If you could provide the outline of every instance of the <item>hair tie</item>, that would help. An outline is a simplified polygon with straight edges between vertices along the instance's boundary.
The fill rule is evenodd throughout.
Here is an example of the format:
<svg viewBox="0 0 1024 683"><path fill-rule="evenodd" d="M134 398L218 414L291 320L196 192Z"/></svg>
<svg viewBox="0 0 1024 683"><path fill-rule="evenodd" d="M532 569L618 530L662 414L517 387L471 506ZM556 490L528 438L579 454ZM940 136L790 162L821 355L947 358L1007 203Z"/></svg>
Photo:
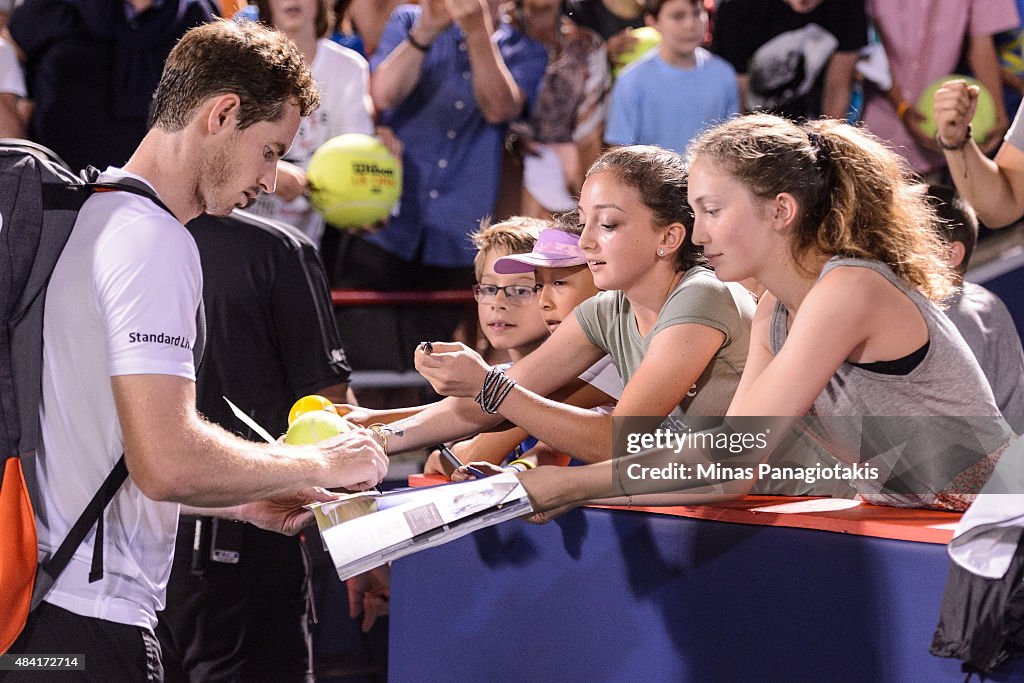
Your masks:
<svg viewBox="0 0 1024 683"><path fill-rule="evenodd" d="M816 154L816 156L820 158L828 155L824 137L821 134L814 130L807 130L807 136Z"/></svg>
<svg viewBox="0 0 1024 683"><path fill-rule="evenodd" d="M805 129L811 146L815 154L815 165L821 173L822 185L822 194L813 213L815 223L819 224L829 212L832 202L831 192L835 181L835 170L832 156L825 140L825 136L813 129Z"/></svg>

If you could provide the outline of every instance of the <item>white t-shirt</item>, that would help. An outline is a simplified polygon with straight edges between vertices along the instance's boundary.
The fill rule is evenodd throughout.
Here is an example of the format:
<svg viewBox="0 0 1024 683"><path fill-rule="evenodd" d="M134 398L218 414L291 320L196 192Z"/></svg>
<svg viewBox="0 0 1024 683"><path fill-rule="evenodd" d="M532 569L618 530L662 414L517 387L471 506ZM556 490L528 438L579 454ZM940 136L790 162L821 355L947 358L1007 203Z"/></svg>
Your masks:
<svg viewBox="0 0 1024 683"><path fill-rule="evenodd" d="M0 93L12 93L19 97L25 97L27 93L23 72L15 51L12 45L0 37Z"/></svg>
<svg viewBox="0 0 1024 683"><path fill-rule="evenodd" d="M313 154L325 141L344 133L360 133L372 135L374 128L370 113L372 109L369 97L369 69L367 61L356 52L327 39L319 39L311 70L312 74L321 91L321 106L302 121L285 160L306 169ZM301 196L290 202L285 202L276 196L261 194L250 210L258 215L285 222L301 230L318 246L324 229L324 220L311 206L308 200Z"/></svg>
<svg viewBox="0 0 1024 683"><path fill-rule="evenodd" d="M199 253L191 236L178 221L147 198L124 192L107 192L87 199L48 286L44 318L43 379L40 412L42 441L34 469L36 512L41 561L51 555L123 453L123 438L114 401L110 377L135 374L165 374L195 380L192 351L196 336L196 311L203 291ZM147 499L129 477L105 511L104 578L91 585L88 580L95 530L91 532L45 600L75 613L120 623L155 628L157 611L162 607L172 559L179 505ZM111 180L128 175L118 169L107 169L100 180Z"/></svg>

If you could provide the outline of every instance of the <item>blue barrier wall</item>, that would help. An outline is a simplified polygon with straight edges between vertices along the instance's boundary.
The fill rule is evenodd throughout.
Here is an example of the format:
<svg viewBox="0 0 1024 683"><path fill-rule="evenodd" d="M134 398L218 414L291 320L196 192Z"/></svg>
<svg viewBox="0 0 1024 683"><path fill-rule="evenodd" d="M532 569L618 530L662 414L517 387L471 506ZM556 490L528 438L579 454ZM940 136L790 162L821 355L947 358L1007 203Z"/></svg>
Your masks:
<svg viewBox="0 0 1024 683"><path fill-rule="evenodd" d="M398 560L393 565L389 679L395 681L928 681L963 681L958 662L931 656L928 652L948 567L944 546L799 529L741 525L623 511L590 509L574 511L551 524L538 527L517 521L486 529L447 545Z"/></svg>

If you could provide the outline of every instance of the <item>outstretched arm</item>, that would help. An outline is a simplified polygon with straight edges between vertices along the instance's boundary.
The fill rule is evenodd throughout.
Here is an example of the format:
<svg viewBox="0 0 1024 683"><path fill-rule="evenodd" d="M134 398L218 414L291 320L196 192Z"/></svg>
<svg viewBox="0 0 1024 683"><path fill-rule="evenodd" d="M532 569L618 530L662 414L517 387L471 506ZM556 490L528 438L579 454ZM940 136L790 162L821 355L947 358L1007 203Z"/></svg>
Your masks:
<svg viewBox="0 0 1024 683"><path fill-rule="evenodd" d="M482 116L488 123L497 124L507 122L523 112L526 99L500 54L497 44L491 39L494 29L487 0L446 0L451 18L465 31L474 95Z"/></svg>
<svg viewBox="0 0 1024 683"><path fill-rule="evenodd" d="M518 387L508 395L499 408L499 413L557 450L567 453L585 462L598 462L612 458L613 417L636 416L666 417L677 407L708 365L726 338L723 333L707 326L694 324L679 324L661 331L654 337L641 364L627 385L612 415L576 408L555 402ZM562 323L566 333L585 338L577 320L573 317Z"/></svg>
<svg viewBox="0 0 1024 683"><path fill-rule="evenodd" d="M707 432L719 439L693 439L681 448L652 448L601 463L575 468L538 468L519 475L537 512L561 511L591 499L620 504L711 504L746 494L754 482L753 477L652 477L649 472L684 465L695 469L720 464L736 468L755 468L767 459L798 419L805 414L842 362L876 332L879 324L875 310L879 298L878 283L856 269L837 269L818 282L801 304L799 317L795 319L784 347L773 358L768 343L774 297L767 295L760 302L753 326L750 351L744 374L723 426ZM754 445L736 453L718 445L735 435L763 435ZM640 499L639 495L659 494L652 498ZM844 301L843 307L837 307L835 301Z"/></svg>
<svg viewBox="0 0 1024 683"><path fill-rule="evenodd" d="M289 446L278 444L258 444L236 437L219 427L202 419L195 410L195 383L182 377L150 374L114 376L112 382L118 414L124 436L125 459L130 475L145 495L154 500L174 501L194 506L224 507L292 494L297 490L318 486L366 489L380 481L387 471L387 459L371 433L364 430L349 431L315 446Z"/></svg>
<svg viewBox="0 0 1024 683"><path fill-rule="evenodd" d="M415 366L432 384L437 392L450 397L429 406L415 415L392 423L388 445L391 452L412 450L472 435L498 424L504 420L503 416L486 414L473 399L480 390L488 368L478 354L461 344L434 343L432 352L428 354L420 347L415 352ZM585 370L602 357L603 352L588 341L581 333L577 336L568 333L564 324L536 350L515 364L506 374L534 393L545 396L573 381Z"/></svg>

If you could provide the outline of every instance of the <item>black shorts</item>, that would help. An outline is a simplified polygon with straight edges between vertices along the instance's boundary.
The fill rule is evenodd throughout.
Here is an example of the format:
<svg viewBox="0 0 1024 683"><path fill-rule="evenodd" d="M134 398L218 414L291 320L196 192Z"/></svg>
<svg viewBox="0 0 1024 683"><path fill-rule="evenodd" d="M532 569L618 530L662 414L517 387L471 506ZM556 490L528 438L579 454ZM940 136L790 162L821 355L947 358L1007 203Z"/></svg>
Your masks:
<svg viewBox="0 0 1024 683"><path fill-rule="evenodd" d="M84 656L85 670L36 672L0 671L0 680L5 682L50 680L103 682L116 681L136 681L159 682L164 680L159 644L153 632L144 627L127 625L76 614L62 608L44 602L31 612L24 630L9 650L9 655L45 655L59 657L74 655Z"/></svg>

